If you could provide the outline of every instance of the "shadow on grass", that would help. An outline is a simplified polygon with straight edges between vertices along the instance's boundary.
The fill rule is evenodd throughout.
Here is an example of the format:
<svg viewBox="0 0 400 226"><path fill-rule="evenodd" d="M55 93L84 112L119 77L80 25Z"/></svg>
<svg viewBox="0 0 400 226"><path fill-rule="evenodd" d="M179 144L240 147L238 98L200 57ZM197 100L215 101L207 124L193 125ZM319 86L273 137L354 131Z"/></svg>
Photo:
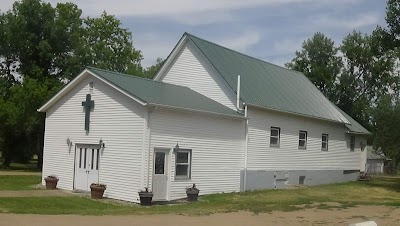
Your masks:
<svg viewBox="0 0 400 226"><path fill-rule="evenodd" d="M27 163L11 163L9 167L7 168L3 168L1 165L0 168L2 170L13 170L17 171L34 172L39 172L42 170L37 168L37 160L31 160Z"/></svg>
<svg viewBox="0 0 400 226"><path fill-rule="evenodd" d="M398 176L379 176L375 178L372 178L372 180L363 182L359 182L365 184L366 186L378 188L382 188L393 191L398 192L400 192L400 177Z"/></svg>

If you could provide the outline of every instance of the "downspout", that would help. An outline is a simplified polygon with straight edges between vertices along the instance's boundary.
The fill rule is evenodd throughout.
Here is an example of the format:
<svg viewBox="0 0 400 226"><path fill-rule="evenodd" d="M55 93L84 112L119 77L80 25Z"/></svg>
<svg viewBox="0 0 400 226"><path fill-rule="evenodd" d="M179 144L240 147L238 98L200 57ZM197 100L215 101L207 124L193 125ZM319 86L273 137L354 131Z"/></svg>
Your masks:
<svg viewBox="0 0 400 226"><path fill-rule="evenodd" d="M246 121L245 126L245 146L244 163L244 167L243 186L243 190L246 191L247 177L247 164L248 146L248 141L249 137L248 132L248 125L249 121L248 116L248 107L244 102L245 112Z"/></svg>
<svg viewBox="0 0 400 226"><path fill-rule="evenodd" d="M241 84L240 75L238 75L237 80L237 101L236 106L238 110L242 110L240 108L240 92Z"/></svg>
<svg viewBox="0 0 400 226"><path fill-rule="evenodd" d="M151 135L150 118L150 113L154 110L153 108L149 108L148 111L147 120L148 138L148 154L147 158L148 162L147 171L147 186L146 186L149 190L150 182L150 172L152 172L151 161L150 159L151 155Z"/></svg>

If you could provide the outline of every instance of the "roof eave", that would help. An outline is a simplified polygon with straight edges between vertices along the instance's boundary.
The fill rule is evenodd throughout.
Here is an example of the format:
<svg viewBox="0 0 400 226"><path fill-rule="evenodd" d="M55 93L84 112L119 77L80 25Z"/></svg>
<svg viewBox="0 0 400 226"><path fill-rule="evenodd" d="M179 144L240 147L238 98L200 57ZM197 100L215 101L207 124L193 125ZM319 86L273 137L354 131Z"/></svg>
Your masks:
<svg viewBox="0 0 400 226"><path fill-rule="evenodd" d="M253 104L246 103L245 105L258 108L272 111L285 113L293 115L305 117L320 120L327 121L335 123L345 124L349 124L347 123L342 121L338 121L330 119L319 117L309 115L298 113L281 110L270 108Z"/></svg>
<svg viewBox="0 0 400 226"><path fill-rule="evenodd" d="M189 111L204 114L210 114L219 116L235 118L244 120L247 119L249 118L247 117L239 115L241 114L235 115L233 115L216 112L200 110L196 109L185 108L181 107L166 105L159 104L155 103L148 103L147 106L150 107L158 107L175 110Z"/></svg>
<svg viewBox="0 0 400 226"><path fill-rule="evenodd" d="M91 75L110 86L142 105L144 106L148 103L128 93L124 90L107 80L93 72L89 69L85 68L81 73L72 80L59 91L49 100L42 106L36 111L41 112L45 112L58 101L67 93L80 82L88 75Z"/></svg>
<svg viewBox="0 0 400 226"><path fill-rule="evenodd" d="M185 32L168 56L165 62L157 73L153 80L158 81L160 81L165 74L165 72L170 66L178 54L185 44L188 39L188 38Z"/></svg>
<svg viewBox="0 0 400 226"><path fill-rule="evenodd" d="M71 89L84 78L84 77L89 71L88 69L84 69L81 73L69 82L62 88L51 98L36 111L41 112L45 112L66 93Z"/></svg>
<svg viewBox="0 0 400 226"><path fill-rule="evenodd" d="M373 134L371 132L367 133L354 131L347 131L348 134L362 135L366 135L369 136Z"/></svg>

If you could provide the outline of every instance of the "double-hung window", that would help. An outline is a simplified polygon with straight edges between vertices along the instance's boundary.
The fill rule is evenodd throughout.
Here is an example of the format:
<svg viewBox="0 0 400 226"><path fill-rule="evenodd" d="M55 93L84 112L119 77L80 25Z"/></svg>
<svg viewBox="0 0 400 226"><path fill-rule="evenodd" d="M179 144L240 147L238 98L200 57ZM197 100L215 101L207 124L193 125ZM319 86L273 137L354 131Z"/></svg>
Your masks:
<svg viewBox="0 0 400 226"><path fill-rule="evenodd" d="M350 151L354 151L355 149L355 136L350 136Z"/></svg>
<svg viewBox="0 0 400 226"><path fill-rule="evenodd" d="M324 151L328 151L328 144L329 138L328 134L322 134L322 141L321 150Z"/></svg>
<svg viewBox="0 0 400 226"><path fill-rule="evenodd" d="M176 151L175 156L175 178L180 179L189 179L191 176L191 158L192 150L188 149L180 149Z"/></svg>
<svg viewBox="0 0 400 226"><path fill-rule="evenodd" d="M278 127L271 127L270 136L270 146L273 147L279 147L280 145L280 128Z"/></svg>
<svg viewBox="0 0 400 226"><path fill-rule="evenodd" d="M301 149L306 149L307 145L307 131L299 131L299 144L298 148Z"/></svg>

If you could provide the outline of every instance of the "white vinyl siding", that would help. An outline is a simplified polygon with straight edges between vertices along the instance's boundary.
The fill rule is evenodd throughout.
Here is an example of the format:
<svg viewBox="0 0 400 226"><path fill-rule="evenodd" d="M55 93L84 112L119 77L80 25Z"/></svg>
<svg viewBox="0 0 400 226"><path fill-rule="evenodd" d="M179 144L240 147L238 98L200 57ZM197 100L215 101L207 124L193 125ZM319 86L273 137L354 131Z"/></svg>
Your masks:
<svg viewBox="0 0 400 226"><path fill-rule="evenodd" d="M172 200L186 197L186 188L191 187L194 182L201 191L201 195L224 192L236 192L240 190L240 172L243 168L244 150L244 121L242 120L210 116L212 115L195 114L188 112L158 109L150 114L151 144L151 150L150 154L152 155L154 148L169 148L171 157L169 198ZM190 179L182 180L175 177L175 160L174 147L178 144L181 149L191 149L191 172ZM150 163L150 170L154 166Z"/></svg>
<svg viewBox="0 0 400 226"><path fill-rule="evenodd" d="M189 40L182 49L175 60L167 71L166 69L166 74L161 77L161 81L164 82L188 87L193 90L218 102L236 111L236 95L215 69L198 49Z"/></svg>
<svg viewBox="0 0 400 226"><path fill-rule="evenodd" d="M288 114L254 108L248 108L249 126L248 160L247 165L249 170L346 170L355 170L360 169L360 151L350 152L346 144L345 130L345 126L341 124L335 123ZM270 129L274 126L279 126L280 130L280 149L270 147L269 139L265 139L270 136ZM307 151L298 149L299 141L299 130L307 131ZM321 134L329 134L329 151L325 152L321 151Z"/></svg>
<svg viewBox="0 0 400 226"><path fill-rule="evenodd" d="M145 122L143 118L145 108L101 81L89 75L48 110L46 114L46 126L44 148L43 178L49 175L56 175L59 179L59 188L73 190L74 181L74 157L76 144L98 144L100 139L104 140L105 148L100 150L99 175L99 182L107 185L106 197L130 201L137 201L137 193L141 187L142 172L143 131ZM90 114L90 132L86 133L84 128L85 114L82 104L88 92L91 92L92 98L96 105ZM70 149L65 141L69 138L74 143ZM94 87L89 87L92 82Z"/></svg>

